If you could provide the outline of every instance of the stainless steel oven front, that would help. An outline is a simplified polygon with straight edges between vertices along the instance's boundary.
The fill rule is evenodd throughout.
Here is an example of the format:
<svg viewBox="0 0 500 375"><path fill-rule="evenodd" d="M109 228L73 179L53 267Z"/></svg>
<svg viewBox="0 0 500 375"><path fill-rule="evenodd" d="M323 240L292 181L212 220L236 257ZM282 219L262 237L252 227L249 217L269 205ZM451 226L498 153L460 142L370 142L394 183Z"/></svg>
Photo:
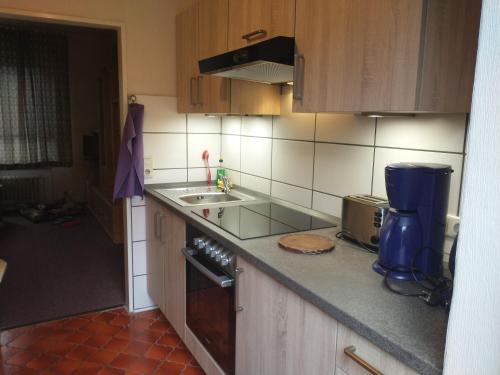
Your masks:
<svg viewBox="0 0 500 375"><path fill-rule="evenodd" d="M235 375L235 356L236 312L238 308L235 304L235 278L236 274L235 257L231 252L206 236L196 236L187 240L193 245L182 250L186 260L186 323L189 328L227 375Z"/></svg>

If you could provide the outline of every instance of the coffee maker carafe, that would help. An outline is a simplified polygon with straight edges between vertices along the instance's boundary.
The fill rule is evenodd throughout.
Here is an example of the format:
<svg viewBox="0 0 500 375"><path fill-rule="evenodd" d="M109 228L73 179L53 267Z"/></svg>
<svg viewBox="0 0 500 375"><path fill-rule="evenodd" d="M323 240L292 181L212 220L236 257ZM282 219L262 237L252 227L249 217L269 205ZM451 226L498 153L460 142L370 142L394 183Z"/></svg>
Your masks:
<svg viewBox="0 0 500 375"><path fill-rule="evenodd" d="M438 278L442 276L443 249L445 234L449 192L452 169L450 165L413 163L397 163L386 166L385 171L386 188L390 209L381 229L379 254L377 261L372 265L375 271L389 278L403 280L422 280L429 277Z"/></svg>

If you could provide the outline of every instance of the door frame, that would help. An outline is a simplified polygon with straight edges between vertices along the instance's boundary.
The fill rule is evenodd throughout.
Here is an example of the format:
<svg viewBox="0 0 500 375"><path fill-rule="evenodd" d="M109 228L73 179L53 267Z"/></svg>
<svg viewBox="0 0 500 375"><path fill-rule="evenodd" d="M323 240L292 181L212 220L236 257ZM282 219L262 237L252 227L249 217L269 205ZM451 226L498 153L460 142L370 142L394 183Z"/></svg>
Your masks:
<svg viewBox="0 0 500 375"><path fill-rule="evenodd" d="M0 7L0 17L11 19L40 22L44 23L86 27L101 29L115 30L117 34L118 58L119 97L120 113L120 124L124 124L127 114L128 101L127 92L126 57L126 28L125 23L121 22L81 17L21 10L17 9ZM125 265L125 289L126 299L125 306L131 313L133 310L133 287L132 264L131 212L130 198L125 198L123 202L124 243ZM123 132L123 125L121 125L121 132Z"/></svg>

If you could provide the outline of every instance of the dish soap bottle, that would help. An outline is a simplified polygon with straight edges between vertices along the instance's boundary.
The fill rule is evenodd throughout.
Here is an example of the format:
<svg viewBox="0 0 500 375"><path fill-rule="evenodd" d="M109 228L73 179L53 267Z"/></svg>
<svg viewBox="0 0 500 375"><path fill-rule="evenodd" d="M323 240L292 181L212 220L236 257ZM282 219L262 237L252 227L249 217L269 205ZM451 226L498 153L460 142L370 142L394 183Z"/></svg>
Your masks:
<svg viewBox="0 0 500 375"><path fill-rule="evenodd" d="M221 177L224 176L225 176L225 170L223 166L223 161L222 156L219 160L219 164L217 170L217 186L219 187L224 184Z"/></svg>

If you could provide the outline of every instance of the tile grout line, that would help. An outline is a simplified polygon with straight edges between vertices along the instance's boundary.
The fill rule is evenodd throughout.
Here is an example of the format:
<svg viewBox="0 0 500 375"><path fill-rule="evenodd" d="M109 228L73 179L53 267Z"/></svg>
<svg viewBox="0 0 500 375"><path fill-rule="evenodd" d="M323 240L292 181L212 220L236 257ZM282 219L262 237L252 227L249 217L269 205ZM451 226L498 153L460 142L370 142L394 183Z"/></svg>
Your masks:
<svg viewBox="0 0 500 375"><path fill-rule="evenodd" d="M313 160L312 171L311 192L311 201L310 206L311 210L313 208L314 200L314 189L315 169L315 164L316 146L316 142L317 122L317 113L315 113L314 120L314 130L313 141L314 139L313 148Z"/></svg>
<svg viewBox="0 0 500 375"><path fill-rule="evenodd" d="M374 187L373 188L374 180L375 166L376 146L377 129L378 123L378 118L375 118L374 132L373 145L372 163L371 178L370 191L370 195L373 195L373 191Z"/></svg>

